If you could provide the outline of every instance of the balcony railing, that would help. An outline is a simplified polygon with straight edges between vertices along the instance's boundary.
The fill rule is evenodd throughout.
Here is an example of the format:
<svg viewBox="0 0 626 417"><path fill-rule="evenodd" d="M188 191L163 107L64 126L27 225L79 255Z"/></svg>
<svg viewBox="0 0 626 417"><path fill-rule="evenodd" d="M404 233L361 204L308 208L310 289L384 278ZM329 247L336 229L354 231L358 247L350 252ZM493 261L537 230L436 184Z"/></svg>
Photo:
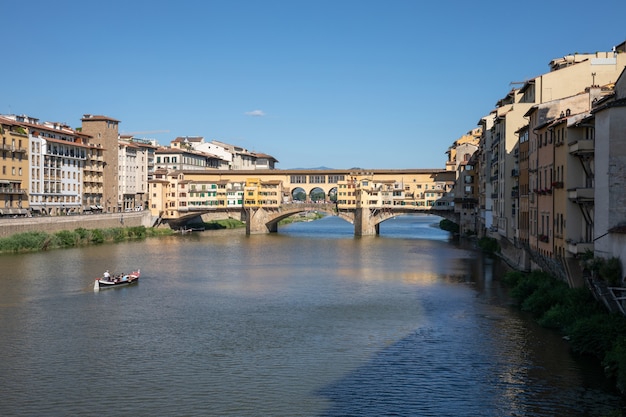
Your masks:
<svg viewBox="0 0 626 417"><path fill-rule="evenodd" d="M570 253L575 254L581 254L586 252L587 251L593 251L594 249L594 244L591 242L568 242L568 244L567 248Z"/></svg>
<svg viewBox="0 0 626 417"><path fill-rule="evenodd" d="M23 189L7 187L0 187L0 194L10 194L25 195L27 190Z"/></svg>
<svg viewBox="0 0 626 417"><path fill-rule="evenodd" d="M594 140L580 140L575 142L574 142L569 145L569 153L574 155L585 154L594 154Z"/></svg>
<svg viewBox="0 0 626 417"><path fill-rule="evenodd" d="M568 199L575 201L593 201L594 197L594 188L576 188L574 189L568 189Z"/></svg>

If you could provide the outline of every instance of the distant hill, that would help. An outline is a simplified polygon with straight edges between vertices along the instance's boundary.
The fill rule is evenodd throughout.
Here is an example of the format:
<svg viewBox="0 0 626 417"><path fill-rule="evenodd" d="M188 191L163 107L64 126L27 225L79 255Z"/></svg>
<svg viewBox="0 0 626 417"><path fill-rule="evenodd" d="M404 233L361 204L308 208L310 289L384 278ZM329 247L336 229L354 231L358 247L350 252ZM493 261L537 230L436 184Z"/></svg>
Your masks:
<svg viewBox="0 0 626 417"><path fill-rule="evenodd" d="M301 168L303 167L297 168L291 168L289 169L298 170L331 170L335 168L324 167L326 166L320 166L322 167L317 167Z"/></svg>

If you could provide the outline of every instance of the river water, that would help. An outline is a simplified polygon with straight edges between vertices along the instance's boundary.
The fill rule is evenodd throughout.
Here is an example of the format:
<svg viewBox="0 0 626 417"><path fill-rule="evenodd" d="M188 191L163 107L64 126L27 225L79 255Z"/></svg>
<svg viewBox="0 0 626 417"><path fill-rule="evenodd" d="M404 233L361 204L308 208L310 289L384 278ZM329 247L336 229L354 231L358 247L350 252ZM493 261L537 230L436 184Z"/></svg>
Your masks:
<svg viewBox="0 0 626 417"><path fill-rule="evenodd" d="M406 216L382 223L380 237L353 237L352 226L334 217L281 227L278 234L246 236L242 231L208 232L93 247L0 257L0 416L517 416L604 416L621 405L597 366L573 357L561 337L538 327L509 305L505 292L498 283L498 264L450 240L448 234L435 227L438 218L430 216ZM93 292L93 279L105 270L120 271L141 268L142 278L137 286Z"/></svg>

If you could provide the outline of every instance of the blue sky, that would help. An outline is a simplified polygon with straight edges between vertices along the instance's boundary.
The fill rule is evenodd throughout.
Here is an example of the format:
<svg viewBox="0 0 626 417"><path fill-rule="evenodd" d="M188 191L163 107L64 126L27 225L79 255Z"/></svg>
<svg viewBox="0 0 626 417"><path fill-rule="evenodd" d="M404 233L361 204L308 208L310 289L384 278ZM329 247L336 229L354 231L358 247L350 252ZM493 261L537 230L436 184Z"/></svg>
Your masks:
<svg viewBox="0 0 626 417"><path fill-rule="evenodd" d="M44 121L64 122L78 128L83 114L102 114L121 120L120 132L154 132L137 135L156 139L164 146L177 136L202 136L209 140L216 139L274 156L282 169L323 166L333 168L444 168L448 146L478 123L511 88L511 82L522 81L548 71L549 60L576 52L606 51L626 40L626 2L534 1L521 2L384 0L255 1L221 0L175 1L113 0L104 2L35 0L27 3L5 2L2 6L3 59L0 114L26 114Z"/></svg>

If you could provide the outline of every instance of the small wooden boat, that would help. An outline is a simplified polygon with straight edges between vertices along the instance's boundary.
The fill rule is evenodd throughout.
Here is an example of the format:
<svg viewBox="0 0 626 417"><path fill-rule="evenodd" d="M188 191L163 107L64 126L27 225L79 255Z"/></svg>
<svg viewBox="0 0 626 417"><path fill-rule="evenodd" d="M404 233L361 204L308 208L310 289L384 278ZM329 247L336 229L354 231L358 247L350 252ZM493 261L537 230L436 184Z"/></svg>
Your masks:
<svg viewBox="0 0 626 417"><path fill-rule="evenodd" d="M138 282L140 275L140 269L134 272L115 275L109 275L107 271L102 278L96 278L94 285L94 291L99 291L100 289L104 289L130 285Z"/></svg>

